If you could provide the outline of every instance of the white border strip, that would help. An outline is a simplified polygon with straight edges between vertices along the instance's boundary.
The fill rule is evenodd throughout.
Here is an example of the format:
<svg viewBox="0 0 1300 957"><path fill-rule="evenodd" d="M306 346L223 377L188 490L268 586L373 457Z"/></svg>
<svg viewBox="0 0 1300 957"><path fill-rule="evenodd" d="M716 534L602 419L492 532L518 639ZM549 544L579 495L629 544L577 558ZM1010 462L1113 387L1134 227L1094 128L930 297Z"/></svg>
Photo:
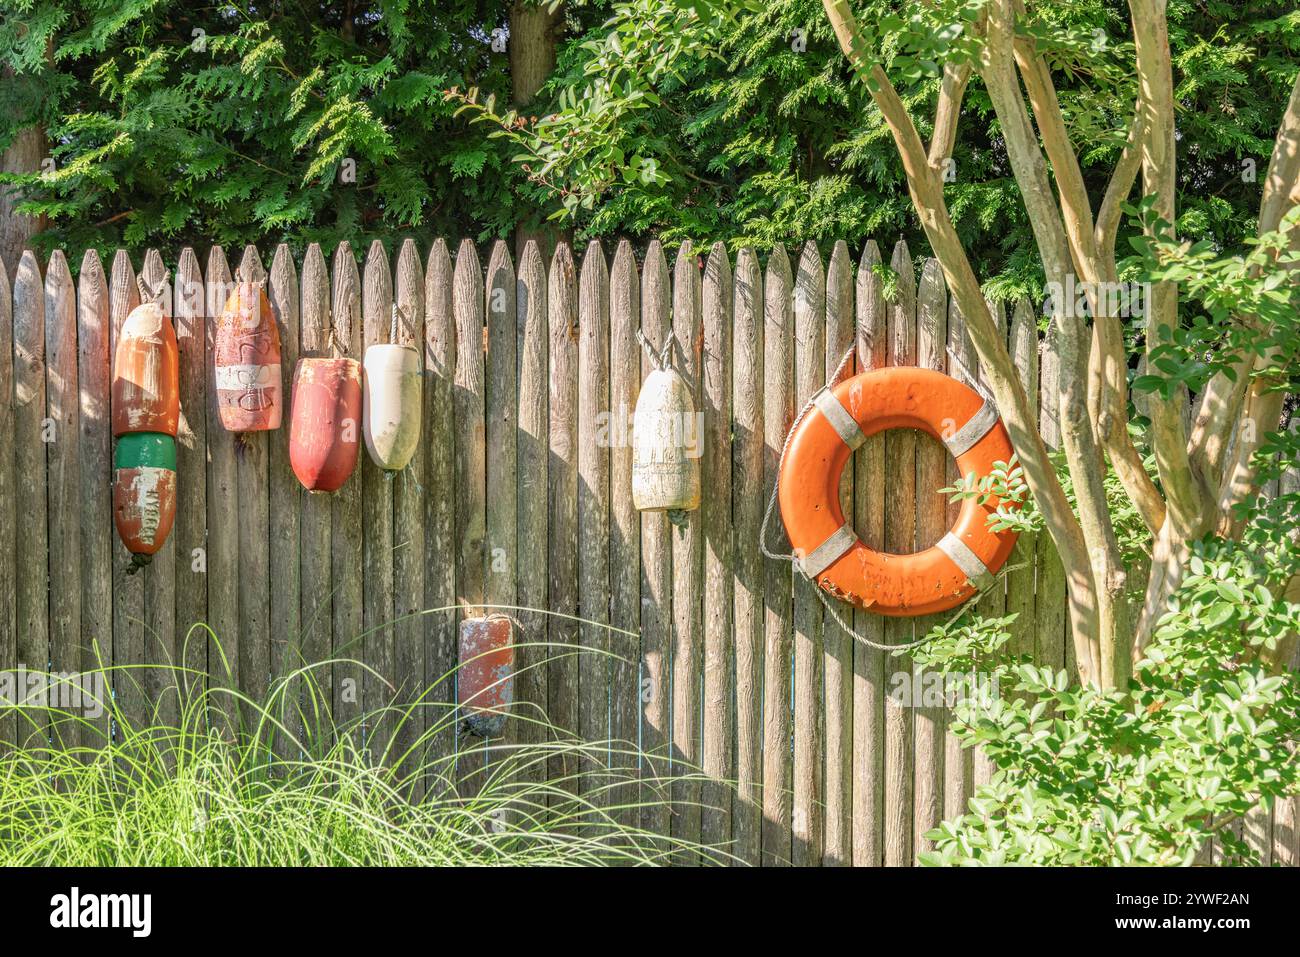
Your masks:
<svg viewBox="0 0 1300 957"><path fill-rule="evenodd" d="M993 576L978 556L958 537L950 531L943 536L935 546L951 559L963 573L969 582L981 591L993 583Z"/></svg>
<svg viewBox="0 0 1300 957"><path fill-rule="evenodd" d="M995 427L999 420L997 410L991 402L985 400L978 411L959 429L950 437L943 441L954 458L964 454Z"/></svg>
<svg viewBox="0 0 1300 957"><path fill-rule="evenodd" d="M850 526L845 523L814 549L800 558L800 568L808 578L815 581L822 572L846 553L857 541L856 535Z"/></svg>
<svg viewBox="0 0 1300 957"><path fill-rule="evenodd" d="M857 450L865 441L865 436L857 422L828 387L815 394L814 403L850 450Z"/></svg>

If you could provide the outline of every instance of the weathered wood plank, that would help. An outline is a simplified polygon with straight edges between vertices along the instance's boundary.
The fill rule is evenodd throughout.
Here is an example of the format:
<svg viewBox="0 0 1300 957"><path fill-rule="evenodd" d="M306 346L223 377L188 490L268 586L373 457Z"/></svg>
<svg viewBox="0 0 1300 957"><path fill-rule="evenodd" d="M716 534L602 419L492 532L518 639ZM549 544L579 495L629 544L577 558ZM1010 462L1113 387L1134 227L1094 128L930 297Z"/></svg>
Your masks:
<svg viewBox="0 0 1300 957"><path fill-rule="evenodd" d="M853 757L852 851L854 866L880 866L884 860L884 735L885 653L862 642L856 642L853 653ZM877 269L882 259L875 241L867 242L856 275L855 310L857 325L857 371L881 368L888 364L887 306ZM854 527L860 539L871 548L884 548L885 435L878 434L869 438L854 455ZM883 617L860 610L854 612L855 633L878 644L885 638Z"/></svg>
<svg viewBox="0 0 1300 957"><path fill-rule="evenodd" d="M945 707L913 699L915 791L913 806L913 855L933 850L933 844L924 835L940 824L945 794ZM947 486L948 451L940 442L926 434L918 434L916 458L917 549L930 548L948 531L947 497L938 490ZM948 317L948 294L941 268L936 259L928 258L923 266L917 296L917 365L941 371L947 371ZM918 617L913 625L919 638L952 613ZM928 688L924 674L918 685L923 689Z"/></svg>
<svg viewBox="0 0 1300 957"><path fill-rule="evenodd" d="M301 666L312 668L305 676L301 692L304 731L310 732L334 710L334 666L318 667L332 657L333 608L332 603L332 526L333 496L323 492L311 493L301 492L300 498L299 540L300 622L299 650L302 656ZM306 251L301 276L299 346L299 358L326 358L332 355L333 330L328 269L320 245L313 242Z"/></svg>
<svg viewBox="0 0 1300 957"><path fill-rule="evenodd" d="M14 441L0 442L0 594L16 595L16 551L17 529L15 458ZM12 290L5 264L0 260L0 435L12 436L15 427L13 312ZM16 605L14 601L0 602L0 672L13 670L18 664ZM15 745L16 713L9 709L0 710L0 757Z"/></svg>
<svg viewBox="0 0 1300 957"><path fill-rule="evenodd" d="M792 830L792 855L795 866L819 866L822 862L824 826L824 793L822 789L822 712L823 606L814 583L798 572L794 577L793 615L794 619L794 741ZM794 284L795 406L800 409L826 382L826 356L825 279L822 262L815 243L807 242L800 257Z"/></svg>
<svg viewBox="0 0 1300 957"><path fill-rule="evenodd" d="M1057 669L1066 667L1066 585L1063 566L1050 535L1040 534L1036 541L1037 586L1035 609L1035 663ZM1059 401L1059 363L1055 342L1055 328L1049 328L1047 336L1039 347L1039 422L1040 432L1049 450L1060 449L1060 435L1057 416Z"/></svg>
<svg viewBox="0 0 1300 957"><path fill-rule="evenodd" d="M823 626L824 719L825 733L825 825L823 863L827 866L846 866L852 864L853 718L853 636L827 614ZM854 373L853 359L835 376L848 351L854 347L853 268L847 244L842 241L835 243L827 272L826 287L826 347L825 378L828 383L841 381ZM840 500L845 516L851 521L854 514L854 468L849 464L841 477ZM838 609L846 623L852 621L852 609L845 605Z"/></svg>
<svg viewBox="0 0 1300 957"><path fill-rule="evenodd" d="M236 466L239 496L238 519L239 559L240 687L253 702L260 704L266 701L271 664L268 436L265 431L236 435ZM242 280L265 284L268 276L255 246L245 246L238 272Z"/></svg>
<svg viewBox="0 0 1300 957"><path fill-rule="evenodd" d="M578 351L579 335L577 277L570 245L561 242L553 256L548 280L549 368L549 486L548 606L553 615L548 622L547 718L560 736L572 735L577 729L578 668L575 656L580 634L575 617L579 612L578 565ZM558 788L576 789L574 761L561 748L548 760L547 779Z"/></svg>
<svg viewBox="0 0 1300 957"><path fill-rule="evenodd" d="M14 599L17 627L16 664L31 671L46 671L49 658L49 630L47 584L48 539L46 486L46 372L45 305L41 274L34 253L28 250L20 258L13 286L13 328L15 407L13 435L15 458L17 542L22 560L16 563ZM26 746L44 746L48 719L43 709L20 710L17 721L17 743Z"/></svg>
<svg viewBox="0 0 1300 957"><path fill-rule="evenodd" d="M457 252L453 277L453 309L457 335L454 397L456 520L456 576L457 598L465 618L482 614L486 595L485 560L486 522L485 324L483 275L474 243L463 239ZM458 726L455 775L458 787L483 766L482 742Z"/></svg>
<svg viewBox="0 0 1300 957"><path fill-rule="evenodd" d="M736 732L735 775L737 786L733 812L734 855L748 865L759 865L762 827L762 702L764 614L764 573L759 538L764 507L763 490L764 451L763 400L763 281L761 267L753 250L747 247L738 252L734 282L732 353L733 420L732 425L732 473L734 541L734 573L735 723Z"/></svg>
<svg viewBox="0 0 1300 957"><path fill-rule="evenodd" d="M79 405L76 294L70 270L62 250L54 250L49 259L45 279L46 422L43 429L46 442L47 490L50 671L77 674L81 666L81 613L80 534L82 523L80 512ZM57 746L75 747L81 743L80 711L50 712L52 742Z"/></svg>
<svg viewBox="0 0 1300 957"><path fill-rule="evenodd" d="M238 510L239 496L235 438L221 423L214 380L214 364L205 360L207 475L206 506L206 557L208 592L208 620L212 635L199 635L209 642L206 655L210 688L240 688L239 545L237 524L231 520ZM215 245L210 251L206 270L205 349L208 358L215 352L214 334L217 320L232 289L232 279L224 249ZM228 694L214 694L213 699L214 720L219 720L226 729L233 728L236 715ZM119 601L116 591L119 581L115 579L115 607ZM119 634L115 626L115 642Z"/></svg>
<svg viewBox="0 0 1300 957"><path fill-rule="evenodd" d="M180 660L180 648L176 626L176 538L172 533L147 567L141 570L144 586L144 612L145 632L143 670L140 675L151 712L161 723L173 725L179 712L179 697L181 685L175 667ZM156 297L166 318L171 322L174 311L172 280L157 249L148 249L141 269L141 279L152 296Z"/></svg>
<svg viewBox="0 0 1300 957"><path fill-rule="evenodd" d="M704 556L702 764L706 779L702 795L701 841L712 847L722 846L732 837L732 785L735 765L731 751L735 725L732 672L733 562L732 525L733 500L731 443L732 421L732 379L731 374L733 303L732 273L724 243L714 243L705 266L703 293L703 347L701 381L703 405L702 526Z"/></svg>
<svg viewBox="0 0 1300 957"><path fill-rule="evenodd" d="M137 729L147 725L148 719L145 678L138 666L146 660L146 641L144 615L144 573L128 574L132 557L115 533L113 539L113 583L114 625L113 629L114 701L122 723ZM111 268L110 305L112 328L110 356L115 356L119 333L127 316L140 302L140 294L131 260L125 250L118 249Z"/></svg>
<svg viewBox="0 0 1300 957"><path fill-rule="evenodd" d="M622 775L636 775L640 706L639 671L640 655L640 516L632 501L632 449L629 423L639 395L641 379L641 349L635 337L640 325L640 283L631 244L625 239L618 244L611 269L610 310L610 407L609 436L611 471L609 571L610 575L611 711L612 766ZM610 795L618 821L630 826L640 826L637 792L619 788Z"/></svg>
<svg viewBox="0 0 1300 957"><path fill-rule="evenodd" d="M425 571L424 495L427 481L426 462L428 445L422 435L407 467L393 478L393 620L395 699L401 710L392 753L403 762L407 791L415 799L423 794L424 780L411 776L423 759L412 750L426 728L427 706L418 704L427 687L427 644L424 639ZM425 347L425 279L415 242L408 237L401 246L395 270L394 295L397 320L390 332L395 343L411 346L422 352ZM428 376L420 377L422 391L428 387ZM426 424L421 418L422 434Z"/></svg>
<svg viewBox="0 0 1300 957"><path fill-rule="evenodd" d="M517 471L517 438L518 402L516 274L507 243L499 239L492 248L485 283L485 304L488 342L486 398L486 440L489 459L486 487L486 537L487 553L486 600L490 605L514 606L518 603L516 583L519 567L517 529L518 476ZM503 738L510 742L517 740L516 722L512 719L506 722ZM513 638L515 642L527 640L516 627Z"/></svg>
<svg viewBox="0 0 1300 957"><path fill-rule="evenodd" d="M205 690L208 667L208 637L205 627L208 622L207 509L207 458L205 294L200 264L192 248L184 248L178 262L174 295L174 323L178 343L181 422L177 440L177 514L172 536L175 541L176 632L178 663L183 667L179 682L187 697ZM83 456L87 442L83 436Z"/></svg>
<svg viewBox="0 0 1300 957"><path fill-rule="evenodd" d="M662 783L671 739L669 704L672 680L672 647L669 642L672 625L672 547L668 517L661 512L641 512L641 746L646 756L640 769L643 777L641 826L657 834L668 834L668 815ZM641 333L656 355L661 354L672 324L672 291L664 249L657 239L650 241L641 270ZM648 356L641 356L641 382L654 369Z"/></svg>
<svg viewBox="0 0 1300 957"><path fill-rule="evenodd" d="M1035 562L1037 532L1021 533L1009 562L1014 568L1006 574L1006 612L1018 615L1010 627L1012 638L1008 650L1014 654L1032 656L1034 651L1035 587ZM1034 414L1038 412L1039 389L1038 382L1038 335L1034 313L1027 300L1022 298L1015 304L1010 333L1010 348L1012 357Z"/></svg>
<svg viewBox="0 0 1300 957"><path fill-rule="evenodd" d="M362 708L366 723L366 746L381 764L387 759L395 717L391 711L385 712L381 727L375 716L394 703L395 647L393 627L393 479L376 465L366 449L360 455L363 570L362 619L364 657L368 668L362 675ZM362 298L363 350L389 342L393 305L392 275L388 255L381 241L373 240L364 263Z"/></svg>
<svg viewBox="0 0 1300 957"><path fill-rule="evenodd" d="M888 693L885 698L885 866L906 866L913 862L913 712L907 703ZM885 507L885 550L899 555L916 551L916 463L917 431L898 429L886 433L886 472L888 479ZM890 266L897 277L897 297L888 307L889 361L891 366L914 366L916 362L916 283L910 251L901 239L893 251ZM890 618L884 623L885 642L894 646L914 640L913 620L905 618ZM903 655L886 664L890 687L910 685L912 673L911 659Z"/></svg>
<svg viewBox="0 0 1300 957"><path fill-rule="evenodd" d="M517 467L517 602L523 609L542 609L547 607L548 578L547 574L548 436L548 335L546 272L539 243L531 239L525 244L519 263L516 291L517 374L518 420L516 443ZM516 699L515 740L532 747L546 740L545 716L547 703L547 619L540 611L519 611L521 634L517 636L515 693ZM544 767L529 764L528 780L541 780Z"/></svg>
<svg viewBox="0 0 1300 957"><path fill-rule="evenodd" d="M684 525L671 533L673 573L673 672L672 711L674 771L672 834L695 844L700 838L700 715L703 552L700 509L687 512ZM672 363L688 384L695 410L701 410L702 294L700 270L689 242L682 242L674 265L673 284L673 335L675 340ZM691 434L696 442L700 436Z"/></svg>
<svg viewBox="0 0 1300 957"><path fill-rule="evenodd" d="M452 422L456 368L456 318L453 308L453 270L447 243L441 238L434 242L427 259L425 272L424 401L423 441L426 469L424 506L425 608L442 610L423 615L423 634L426 645L426 684L429 688L427 726L429 730L429 751L425 758L437 774L443 771L455 749L455 675L458 647L456 600L456 503L459 493L456 487L456 433ZM442 791L442 782L427 781L428 788Z"/></svg>
<svg viewBox="0 0 1300 957"><path fill-rule="evenodd" d="M304 497L289 460L290 410L286 401L280 428L268 434L269 517L270 643L270 676L273 686L283 686L284 680L303 664L302 636L300 543L301 527L300 494ZM290 249L285 243L277 247L271 266L268 295L277 325L281 349L280 372L282 397L289 398L300 348L301 294L298 274ZM276 713L292 730L298 717L294 713L298 686L296 682L290 700L287 687L277 701ZM282 736L278 736L277 743L282 754L291 754Z"/></svg>
<svg viewBox="0 0 1300 957"><path fill-rule="evenodd" d="M579 286L578 505L579 550L578 559L580 616L583 620L580 631L578 729L583 742L599 742L607 737L609 642L605 625L609 619L609 451L600 430L609 408L609 275L602 247L593 241L584 254ZM579 791L597 806L603 804L591 761L580 765Z"/></svg>
<svg viewBox="0 0 1300 957"><path fill-rule="evenodd" d="M791 731L792 567L785 561L765 559L765 582L763 732L763 809L762 861L766 865L789 865L791 858ZM769 258L764 285L764 501L768 500L777 483L782 447L794 416L793 279L786 251L778 245ZM788 547L783 535L768 545L777 550Z"/></svg>
<svg viewBox="0 0 1300 957"><path fill-rule="evenodd" d="M342 487L332 495L331 538L332 623L334 700L334 719L340 727L349 727L362 713L362 670L355 662L364 657L363 587L364 583L362 510L362 468L359 462L358 467ZM363 330L360 276L356 259L349 244L343 241L335 250L332 264L331 303L333 350L336 356L363 361ZM355 436L361 441L362 422L355 422Z"/></svg>
<svg viewBox="0 0 1300 957"><path fill-rule="evenodd" d="M98 252L87 249L79 271L77 314L78 383L80 395L79 438L79 495L81 606L80 669L85 673L112 666L112 552L114 532L111 503L112 461L112 433L109 411L111 366L109 348L111 332L110 306L107 282ZM107 743L110 724L107 683L112 677L106 674L104 684L93 685L102 715L83 715L94 729L82 733L82 745ZM8 396L3 384L5 357L5 305L0 305L0 396ZM0 461L0 500L12 508L12 490L5 486L6 458L12 458L11 450ZM7 401L0 405L0 434L10 434ZM3 524L8 515L0 511L0 549L5 548ZM0 552L0 592L5 588L4 557ZM0 300L7 299L6 283L0 278ZM0 649L0 668L5 658Z"/></svg>

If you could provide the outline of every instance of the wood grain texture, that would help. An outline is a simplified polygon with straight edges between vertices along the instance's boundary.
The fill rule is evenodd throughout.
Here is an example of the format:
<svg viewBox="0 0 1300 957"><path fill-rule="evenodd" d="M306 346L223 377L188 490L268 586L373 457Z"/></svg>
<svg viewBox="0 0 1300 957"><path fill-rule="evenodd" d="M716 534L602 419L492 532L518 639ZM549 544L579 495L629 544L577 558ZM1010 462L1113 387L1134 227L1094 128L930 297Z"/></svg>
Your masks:
<svg viewBox="0 0 1300 957"><path fill-rule="evenodd" d="M610 281L610 410L609 435L611 476L609 562L610 585L611 701L611 768L617 768L621 779L636 778L640 715L640 514L633 504L631 492L633 455L628 426L639 395L641 380L641 350L635 335L640 325L640 281L630 241L620 241L612 263ZM637 790L618 786L611 795L611 803L617 808L616 819L630 826L640 826Z"/></svg>
<svg viewBox="0 0 1300 957"><path fill-rule="evenodd" d="M547 714L555 735L566 738L577 732L578 656L579 632L576 617L579 612L578 559L578 371L579 336L577 275L571 247L561 242L552 259L548 278L549 374L548 488L549 510L548 569L548 609L554 614L548 619ZM547 778L561 790L576 790L576 769L572 754L558 747L547 762ZM548 798L552 806L560 799L558 794Z"/></svg>
<svg viewBox="0 0 1300 957"><path fill-rule="evenodd" d="M210 688L240 688L239 549L238 526L230 518L237 513L239 497L235 436L224 428L220 420L212 363L207 361L205 371L207 470L206 508L207 528L205 563L207 568L209 634L207 655ZM223 311L226 298L232 287L232 277L224 250L219 245L210 249L206 270L205 347L207 357L214 354L216 321ZM228 694L213 694L214 720L227 730L233 728L236 716ZM120 580L115 578L115 608L119 603L117 590ZM118 286L114 262L114 290ZM115 643L120 638L115 624Z"/></svg>
<svg viewBox="0 0 1300 957"><path fill-rule="evenodd" d="M823 605L815 583L796 571L793 596L794 640L794 720L793 794L792 817L792 855L795 866L820 866L823 857L824 797L822 776L823 712L821 700L823 655ZM816 245L808 241L801 254L795 278L793 311L795 346L795 407L800 410L826 383L825 274Z"/></svg>
<svg viewBox="0 0 1300 957"><path fill-rule="evenodd" d="M146 657L144 573L126 574L131 562L131 555L115 533L113 546L114 658L114 703L122 721L136 728L145 726L149 718L145 677L140 668ZM111 268L110 289L110 312L112 320L111 355L115 355L119 332L127 316L141 301L133 265L126 251L118 249ZM232 677L229 687L237 687L237 680Z"/></svg>
<svg viewBox="0 0 1300 957"><path fill-rule="evenodd" d="M333 668L334 718L339 727L349 728L362 714L363 672L355 662L364 657L365 647L363 594L364 582L362 504L362 467L361 462L342 487L332 494L331 536L332 654L336 662ZM363 360L363 326L360 276L356 259L349 244L344 241L336 249L333 258L331 276L332 351L335 356ZM359 442L363 423L353 423Z"/></svg>
<svg viewBox="0 0 1300 957"><path fill-rule="evenodd" d="M405 793L416 799L424 793L424 780L412 772L420 766L421 756L412 751L427 727L428 707L420 703L428 686L424 614L425 602L425 503L427 443L422 436L407 467L393 477L393 584L394 700L398 707L397 727L392 747L395 761L401 761ZM406 239L401 246L396 265L394 283L395 323L389 335L396 344L412 346L422 353L425 347L425 277L414 240ZM427 388L428 376L421 376L421 430L423 434L423 390ZM420 369L428 368L422 359Z"/></svg>
<svg viewBox="0 0 1300 957"><path fill-rule="evenodd" d="M299 538L300 626L299 648L305 665L314 665L331 660L333 618L332 593L332 524L333 496L327 493L304 493L300 494ZM312 243L304 256L300 282L299 359L331 357L333 335L328 268L320 244ZM335 672L332 666L314 667L303 682L300 697L304 711L303 725L310 727L314 717L333 713Z"/></svg>
<svg viewBox="0 0 1300 957"><path fill-rule="evenodd" d="M734 854L747 865L759 865L763 817L762 769L762 707L764 620L764 570L759 540L764 507L764 335L763 275L755 252L747 247L738 252L734 278L732 345L732 508L734 563L733 591L735 714L735 766L736 790L733 807Z"/></svg>
<svg viewBox="0 0 1300 957"><path fill-rule="evenodd" d="M578 561L581 652L578 663L578 733L584 742L604 741L608 734L609 633L605 627L609 619L609 448L602 438L602 425L607 419L609 404L609 275L602 247L593 241L585 250L579 283L578 428ZM579 792L598 806L603 804L593 762L585 759L580 764Z"/></svg>
<svg viewBox="0 0 1300 957"><path fill-rule="evenodd" d="M16 595L17 481L15 473L15 447L13 442L2 442L0 446L0 594ZM0 435L13 435L15 423L13 312L12 288L4 263L0 260ZM0 671L11 671L18 665L16 602L0 602ZM0 757L13 748L16 739L17 715L12 709L2 709L0 713ZM105 377L103 398L107 402L107 381ZM111 610L110 606L110 651L111 655Z"/></svg>
<svg viewBox="0 0 1300 957"><path fill-rule="evenodd" d="M641 677L642 733L642 826L656 834L669 834L668 809L660 802L668 798L663 789L670 744L669 707L671 686L672 559L670 527L665 513L645 512L641 513L641 616L642 672ZM667 262L660 242L652 241L646 250L641 279L641 332L652 349L659 355L671 328L671 287ZM641 361L641 382L654 368L644 354Z"/></svg>
<svg viewBox="0 0 1300 957"><path fill-rule="evenodd" d="M268 432L239 433L235 438L236 466L239 499L238 508L239 568L240 686L253 702L262 703L267 697L271 668L271 633ZM266 283L267 274L256 247L250 245L245 247L237 275L246 281ZM253 713L245 715L247 726L254 718Z"/></svg>
<svg viewBox="0 0 1300 957"><path fill-rule="evenodd" d="M764 670L763 715L763 809L762 864L783 866L791 862L791 737L792 567L788 562L765 558ZM782 448L795 413L794 402L793 279L786 251L778 245L769 258L764 284L764 502L768 501L777 483ZM789 547L782 533L775 530L767 546L779 552Z"/></svg>
<svg viewBox="0 0 1300 957"><path fill-rule="evenodd" d="M852 850L854 866L881 866L884 861L884 709L886 653L859 641L853 649L853 757ZM882 259L875 241L868 241L859 263L855 285L855 311L857 326L857 368L860 373L888 365L888 311L881 278L877 271ZM854 527L859 537L869 548L884 548L885 435L878 434L867 439L854 455ZM854 632L877 645L884 640L884 618L859 610L854 612Z"/></svg>
<svg viewBox="0 0 1300 957"><path fill-rule="evenodd" d="M1034 651L1035 591L1035 555L1037 548L1037 532L1021 532L1009 563L1013 567L1006 575L1006 612L1017 616L1010 626L1012 639L1008 650L1013 654L1031 656ZM1022 298L1015 304L1010 329L1010 352L1033 413L1037 414L1039 402L1038 355L1038 337L1035 314L1028 301Z"/></svg>
<svg viewBox="0 0 1300 957"><path fill-rule="evenodd" d="M177 266L172 318L178 340L181 423L177 441L177 513L172 535L175 542L176 632L178 662L185 669L179 682L187 700L206 689L208 650L207 481L206 349L205 320L207 308L202 270L195 252L187 246L181 253Z"/></svg>
<svg viewBox="0 0 1300 957"><path fill-rule="evenodd" d="M849 866L852 862L853 720L853 635L829 617L825 616L823 629L825 804L823 864L827 866ZM847 244L842 241L834 245L826 276L826 329L825 378L828 384L853 376L855 370L852 358L837 379L835 375L847 352L855 346L853 298L854 288L853 268ZM851 464L845 467L840 483L840 500L845 514L851 522L854 514L854 469ZM840 610L845 621L852 622L852 608L843 605Z"/></svg>
<svg viewBox="0 0 1300 957"><path fill-rule="evenodd" d="M945 707L913 699L915 788L913 807L913 855L933 850L933 843L925 838L925 834L940 824L944 805L945 785ZM944 445L928 435L918 432L916 458L917 549L929 548L942 538L948 528L947 497L938 490L947 486L949 455ZM948 318L948 292L938 261L930 257L923 265L917 295L917 365L947 372ZM914 625L918 638L950 616L950 612L916 618ZM919 686L924 692L929 672L923 672Z"/></svg>
<svg viewBox="0 0 1300 957"><path fill-rule="evenodd" d="M77 366L80 397L79 432L79 493L77 507L80 530L80 669L85 673L112 665L112 554L114 531L111 503L112 463L112 438L109 405L111 317L107 280L97 251L86 250L79 270L77 302ZM100 699L101 715L82 715L95 730L82 731L82 745L108 741L110 701ZM6 501L4 482L5 460L0 457L0 501ZM4 381L3 367L4 355L0 344L0 384ZM4 588L3 556L0 552L0 588ZM0 516L0 549L4 541L3 520ZM0 431L9 434L8 424L0 420ZM108 688L96 689L106 699ZM0 305L0 329L5 317ZM0 332L1 344L8 331ZM0 298L5 293L0 280ZM8 410L0 407L0 418Z"/></svg>
<svg viewBox="0 0 1300 957"><path fill-rule="evenodd" d="M362 708L367 717L366 736L368 747L376 757L388 755L396 714L389 711L378 724L370 718L395 702L395 644L393 624L393 564L394 560L393 515L393 477L374 462L367 449L360 456L363 575L362 604L362 624L365 660L371 668L362 674ZM393 315L393 288L390 262L383 244L377 239L370 244L364 263L361 298L363 353L373 346L389 342Z"/></svg>
<svg viewBox="0 0 1300 957"><path fill-rule="evenodd" d="M305 497L289 462L290 409L285 408L280 427L267 435L269 494L268 518L270 595L270 679L275 686L304 664L302 642L300 541L301 537L301 497ZM301 290L297 269L288 245L280 243L273 257L269 280L268 295L280 338L281 395L289 397L300 348ZM276 711L291 729L297 730L296 697L288 697L288 688L276 703ZM291 754L292 749L283 735L276 735L278 753Z"/></svg>
<svg viewBox="0 0 1300 957"><path fill-rule="evenodd" d="M455 691L457 650L456 571L456 436L453 413L457 356L456 318L453 306L453 268L447 244L441 237L431 247L425 266L425 317L424 336L423 441L426 470L424 503L425 605L422 627L426 658L428 753L425 757L437 771L445 767L455 748ZM425 786L433 789L438 782L428 781Z"/></svg>
<svg viewBox="0 0 1300 957"><path fill-rule="evenodd" d="M519 263L515 295L518 416L516 444L517 465L516 506L518 530L516 587L521 633L517 638L515 691L516 701L515 741L533 748L546 740L547 678L547 617L539 610L547 607L548 586L547 563L548 462L549 454L547 430L549 423L547 276L540 246L531 239L524 246ZM525 770L526 780L539 781L544 776L545 764L533 763Z"/></svg>
<svg viewBox="0 0 1300 957"><path fill-rule="evenodd" d="M453 276L453 311L456 327L456 359L454 385L455 468L454 472L456 525L455 529L457 601L465 618L480 615L486 598L485 558L486 520L486 430L485 331L483 274L476 250L470 240L463 240L457 252ZM482 744L458 726L457 731L455 779L458 787L468 782L483 764Z"/></svg>
<svg viewBox="0 0 1300 957"><path fill-rule="evenodd" d="M711 249L703 273L703 342L701 384L703 426L702 471L703 500L701 522L703 549L702 768L706 778L702 793L701 841L711 847L723 846L732 838L732 802L735 761L731 752L735 726L733 670L733 562L732 521L733 504L731 439L732 429L732 376L731 372L733 305L732 275L725 245L718 241Z"/></svg>
<svg viewBox="0 0 1300 957"><path fill-rule="evenodd" d="M80 446L76 294L69 266L61 249L52 251L45 274L46 423L43 428L45 434L48 537L48 579L49 665L52 673L78 674L81 664L81 605L82 599L80 531ZM50 711L51 739L55 746L75 747L81 743L80 710ZM77 684L66 688L71 693Z"/></svg>
<svg viewBox="0 0 1300 957"><path fill-rule="evenodd" d="M673 596L672 600L673 648L672 734L674 763L673 808L670 833L692 843L699 842L701 822L700 793L700 714L703 550L702 545L701 513L698 508L685 514L684 525L672 530ZM701 410L702 296L700 269L689 241L679 247L673 271L673 363L689 388L695 411ZM697 427L693 419L690 425L692 435Z"/></svg>
<svg viewBox="0 0 1300 957"><path fill-rule="evenodd" d="M892 694L885 695L885 866L906 866L913 862L913 710ZM885 433L887 489L885 504L885 551L904 555L916 551L916 487L915 480L917 431L900 429ZM916 283L911 254L901 239L894 249L889 266L897 276L896 297L888 306L889 365L894 366L916 365ZM914 639L913 620L890 618L884 624L885 643L898 646ZM912 682L911 659L905 655L885 662L890 690Z"/></svg>

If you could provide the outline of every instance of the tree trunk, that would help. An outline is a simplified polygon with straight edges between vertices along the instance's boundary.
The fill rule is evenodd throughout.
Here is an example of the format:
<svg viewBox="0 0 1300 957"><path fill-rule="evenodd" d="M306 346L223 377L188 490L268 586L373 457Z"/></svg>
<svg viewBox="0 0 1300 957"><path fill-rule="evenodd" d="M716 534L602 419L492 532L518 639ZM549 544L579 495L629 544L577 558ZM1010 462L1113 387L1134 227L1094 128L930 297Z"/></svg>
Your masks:
<svg viewBox="0 0 1300 957"><path fill-rule="evenodd" d="M14 212L19 199L11 186L0 186L0 256L9 275L15 275L22 252L31 247L31 239L47 227L47 218L27 216ZM44 130L40 126L34 125L21 130L0 158L0 173L30 173L40 171L42 162L47 155L47 143ZM12 71L6 68L3 75L7 83L12 76Z"/></svg>
<svg viewBox="0 0 1300 957"><path fill-rule="evenodd" d="M551 12L534 0L514 0L510 10L509 27L509 58L512 87L512 104L521 111L531 103L554 69L556 62L558 35L563 26L563 6ZM545 259L549 261L559 240L567 235L552 227L536 221L537 210L523 210L515 234L515 251L516 261L522 258L524 247L531 238L537 241Z"/></svg>

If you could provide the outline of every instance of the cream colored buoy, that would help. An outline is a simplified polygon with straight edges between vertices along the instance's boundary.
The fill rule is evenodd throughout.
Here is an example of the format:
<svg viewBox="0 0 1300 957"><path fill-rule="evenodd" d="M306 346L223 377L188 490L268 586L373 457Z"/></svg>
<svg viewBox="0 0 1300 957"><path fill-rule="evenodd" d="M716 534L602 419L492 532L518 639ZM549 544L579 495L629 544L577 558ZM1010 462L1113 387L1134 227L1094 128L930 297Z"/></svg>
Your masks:
<svg viewBox="0 0 1300 957"><path fill-rule="evenodd" d="M634 413L632 487L634 505L638 510L684 512L699 507L701 494L699 461L702 439L688 385L682 376L672 368L660 368L650 373L643 384Z"/></svg>
<svg viewBox="0 0 1300 957"><path fill-rule="evenodd" d="M406 466L414 454L421 432L421 366L419 353L410 346L377 343L366 350L363 363L364 371L363 435L370 457L382 470L399 471Z"/></svg>

